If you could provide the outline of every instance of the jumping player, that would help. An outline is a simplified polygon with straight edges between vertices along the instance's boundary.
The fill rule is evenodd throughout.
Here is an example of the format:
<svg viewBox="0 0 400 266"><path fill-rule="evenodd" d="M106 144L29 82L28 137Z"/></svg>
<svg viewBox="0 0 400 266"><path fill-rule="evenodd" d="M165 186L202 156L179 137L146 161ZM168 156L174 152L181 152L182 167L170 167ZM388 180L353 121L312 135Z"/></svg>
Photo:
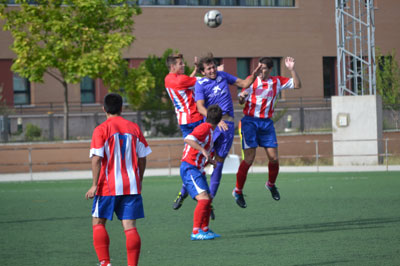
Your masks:
<svg viewBox="0 0 400 266"><path fill-rule="evenodd" d="M215 164L215 162L210 155L213 145L213 133L218 124L221 120L222 114L221 108L217 105L210 105L207 110L208 115L205 123L203 123L194 129L184 140L185 143L180 170L182 180L191 197L197 200L197 204L194 211L193 224L193 228L191 236L191 240L209 240L220 236L208 228L211 210L211 203L212 199L204 170L204 166L208 163Z"/></svg>
<svg viewBox="0 0 400 266"><path fill-rule="evenodd" d="M174 105L177 118L184 139L194 128L203 122L203 116L197 111L196 104L194 100L194 86L197 80L195 76L197 70L197 66L196 64L197 58L195 58L195 68L189 77L184 74L185 63L184 63L182 54L167 56L167 66L169 69L169 73L165 78L165 87L168 93L168 94ZM181 207L184 200L188 194L183 184L182 188L173 204L173 209L177 210Z"/></svg>
<svg viewBox="0 0 400 266"><path fill-rule="evenodd" d="M212 198L215 197L221 180L224 161L232 145L234 136L234 111L232 99L228 85L235 85L244 88L246 88L252 84L256 78L261 67L260 63L257 67L247 79L243 80L225 72L221 71L217 71L217 67L214 58L206 56L200 59L198 68L204 77L197 80L195 87L195 98L198 111L205 117L207 117L207 107L216 104L221 107L223 116L216 129L213 136L214 146L216 165L210 179L210 193Z"/></svg>
<svg viewBox="0 0 400 266"><path fill-rule="evenodd" d="M259 60L262 67L261 72L257 78L251 86L243 89L239 96L239 104L246 103L243 111L244 115L241 121L242 147L244 151L244 159L238 168L236 186L232 193L238 205L243 208L247 207L246 203L243 196L243 189L247 176L248 170L254 161L256 153L257 146L264 147L269 161L268 166L268 180L264 186L271 192L273 200L280 200L280 195L275 184L279 170L279 165L276 134L273 122L271 119L274 111L274 105L280 91L286 89L297 89L301 88L301 81L295 69L295 60L291 57L285 58L285 64L287 68L291 73L292 78L288 78L279 76L270 76L273 66L272 58L264 57Z"/></svg>
<svg viewBox="0 0 400 266"><path fill-rule="evenodd" d="M109 237L105 227L107 219L112 221L114 211L122 224L126 238L126 245L128 266L138 265L141 245L141 240L136 228L136 219L144 218L144 214L141 195L142 181L146 166L146 157L151 151L138 125L121 117L122 105L122 97L114 93L110 93L105 96L103 109L107 115L107 120L94 129L92 139L90 153L92 160L92 170L93 184L86 194L86 199L94 199L92 210L93 244L101 266L105 265L111 266L109 251Z"/></svg>

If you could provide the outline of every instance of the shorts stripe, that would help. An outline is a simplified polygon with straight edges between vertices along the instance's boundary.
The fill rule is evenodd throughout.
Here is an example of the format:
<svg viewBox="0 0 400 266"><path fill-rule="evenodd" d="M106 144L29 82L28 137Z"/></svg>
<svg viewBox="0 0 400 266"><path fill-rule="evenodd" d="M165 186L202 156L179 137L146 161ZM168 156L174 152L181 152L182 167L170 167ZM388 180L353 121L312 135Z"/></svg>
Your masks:
<svg viewBox="0 0 400 266"><path fill-rule="evenodd" d="M190 175L191 179L196 190L198 194L199 194L204 191L206 190L200 188L196 183L196 182L193 177L193 175Z"/></svg>

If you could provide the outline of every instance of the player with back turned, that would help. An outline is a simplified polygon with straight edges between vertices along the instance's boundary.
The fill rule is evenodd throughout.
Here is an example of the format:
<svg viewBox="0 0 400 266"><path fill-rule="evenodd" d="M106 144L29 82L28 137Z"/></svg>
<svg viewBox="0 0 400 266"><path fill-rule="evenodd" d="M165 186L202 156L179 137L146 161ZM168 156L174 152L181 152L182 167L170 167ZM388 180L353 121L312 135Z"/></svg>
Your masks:
<svg viewBox="0 0 400 266"><path fill-rule="evenodd" d="M125 234L128 266L137 265L139 259L141 244L141 240L136 228L136 219L144 218L144 214L141 193L143 176L146 166L146 157L151 151L138 125L121 117L122 105L122 97L115 93L110 93L105 96L103 109L107 116L107 120L94 129L90 151L90 156L92 160L92 170L93 184L86 194L86 199L94 198L92 210L93 244L101 266L110 266L109 244L110 240L105 226L107 220L112 220L114 211L122 224Z"/></svg>
<svg viewBox="0 0 400 266"><path fill-rule="evenodd" d="M254 161L256 153L257 146L264 147L269 161L268 166L268 180L264 186L271 192L273 200L280 200L280 195L275 184L279 171L279 165L276 134L273 122L271 118L274 112L274 105L281 90L290 89L297 89L301 88L301 81L295 69L295 60L291 57L285 58L285 64L287 68L291 73L291 78L270 75L273 67L273 62L271 58L263 57L259 61L262 67L259 75L255 81L248 88L244 88L239 95L239 104L246 103L243 111L244 115L241 121L242 147L244 151L244 158L239 167L237 174L236 186L232 193L238 205L243 208L247 207L246 203L243 196L243 189L247 176L248 170Z"/></svg>

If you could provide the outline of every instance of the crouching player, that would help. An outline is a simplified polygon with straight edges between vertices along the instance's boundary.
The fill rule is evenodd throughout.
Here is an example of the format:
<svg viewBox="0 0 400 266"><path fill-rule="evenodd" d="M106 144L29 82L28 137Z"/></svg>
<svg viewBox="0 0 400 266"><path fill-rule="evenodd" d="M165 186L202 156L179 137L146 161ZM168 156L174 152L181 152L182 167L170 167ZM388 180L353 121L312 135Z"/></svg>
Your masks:
<svg viewBox="0 0 400 266"><path fill-rule="evenodd" d="M222 116L222 109L217 105L212 105L207 108L207 115L206 122L199 125L184 139L185 144L180 171L181 176L183 183L188 191L190 196L198 202L194 211L193 224L193 230L191 236L191 240L209 240L220 236L208 228L211 211L211 199L209 187L205 175L204 168L207 163L212 163L215 167L215 163L210 154L213 144L213 133L218 124L221 120Z"/></svg>

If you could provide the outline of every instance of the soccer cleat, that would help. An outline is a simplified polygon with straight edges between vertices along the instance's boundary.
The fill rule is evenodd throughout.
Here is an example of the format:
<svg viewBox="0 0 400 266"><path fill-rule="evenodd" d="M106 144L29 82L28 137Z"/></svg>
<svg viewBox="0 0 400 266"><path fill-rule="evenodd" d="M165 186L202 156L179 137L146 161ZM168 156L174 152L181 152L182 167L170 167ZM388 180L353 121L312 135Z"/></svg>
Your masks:
<svg viewBox="0 0 400 266"><path fill-rule="evenodd" d="M173 208L174 210L178 210L182 205L184 200L188 195L189 194L184 195L183 196L181 192L179 192L178 195L173 204Z"/></svg>
<svg viewBox="0 0 400 266"><path fill-rule="evenodd" d="M208 234L208 231L207 233L201 230L198 230L200 231L196 234L193 234L192 232L191 236L191 240L211 240L215 238L214 234Z"/></svg>
<svg viewBox="0 0 400 266"><path fill-rule="evenodd" d="M99 265L100 266L112 266L110 262L102 261L101 261Z"/></svg>
<svg viewBox="0 0 400 266"><path fill-rule="evenodd" d="M211 209L210 216L211 220L215 220L215 217L214 208L211 204Z"/></svg>
<svg viewBox="0 0 400 266"><path fill-rule="evenodd" d="M232 193L232 195L235 199L238 206L242 208L246 208L247 206L246 202L245 202L243 194L239 194L235 192L235 188Z"/></svg>
<svg viewBox="0 0 400 266"><path fill-rule="evenodd" d="M270 190L271 194L273 199L277 201L280 200L280 195L278 190L276 186L275 185L271 187L266 184L265 187Z"/></svg>
<svg viewBox="0 0 400 266"><path fill-rule="evenodd" d="M205 231L206 234L214 236L214 238L217 238L222 236L214 232L210 229L206 232Z"/></svg>

